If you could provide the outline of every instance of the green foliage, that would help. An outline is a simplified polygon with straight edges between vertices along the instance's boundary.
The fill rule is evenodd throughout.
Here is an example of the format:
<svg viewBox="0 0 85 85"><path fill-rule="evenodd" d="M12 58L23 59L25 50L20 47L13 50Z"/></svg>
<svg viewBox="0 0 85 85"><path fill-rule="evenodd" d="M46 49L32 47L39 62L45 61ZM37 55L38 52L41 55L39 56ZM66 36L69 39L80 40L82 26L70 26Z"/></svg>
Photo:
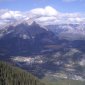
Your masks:
<svg viewBox="0 0 85 85"><path fill-rule="evenodd" d="M0 64L0 85L46 85L42 83L41 83L39 79L38 79L29 73L25 71L18 68L14 67L11 65L1 61Z"/></svg>

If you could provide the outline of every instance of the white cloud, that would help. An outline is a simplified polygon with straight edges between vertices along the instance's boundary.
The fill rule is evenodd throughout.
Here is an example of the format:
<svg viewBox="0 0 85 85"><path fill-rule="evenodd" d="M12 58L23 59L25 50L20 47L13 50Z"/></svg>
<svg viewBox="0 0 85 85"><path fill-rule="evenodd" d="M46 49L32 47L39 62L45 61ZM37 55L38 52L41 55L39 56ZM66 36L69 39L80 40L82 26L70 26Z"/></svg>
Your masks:
<svg viewBox="0 0 85 85"><path fill-rule="evenodd" d="M55 17L59 12L57 10L49 6L48 5L45 9L45 13L49 15L50 16L54 15Z"/></svg>
<svg viewBox="0 0 85 85"><path fill-rule="evenodd" d="M36 15L35 16L35 20L39 22L40 24L40 22L44 24L45 23L49 23L49 22L53 24L54 23L80 23L85 22L85 14L79 13L62 13L53 8L49 6L48 6L44 8L37 8L30 11L32 15ZM38 17L36 17L37 16L38 14Z"/></svg>
<svg viewBox="0 0 85 85"><path fill-rule="evenodd" d="M50 6L48 6L44 8L37 8L30 11L32 13L38 15L44 15L47 16L45 15L50 16L56 16L58 13L58 11Z"/></svg>
<svg viewBox="0 0 85 85"><path fill-rule="evenodd" d="M25 12L16 11L4 10L0 10L0 19L4 21L4 20L11 19L15 19L19 20L17 19L27 20L31 19L37 21L38 23L45 24L50 24L48 23L53 24L57 24L58 23L59 24L66 23L70 24L68 23L85 23L85 14L83 13L84 14L80 13L63 13L58 11L52 7L51 6L47 6L44 8L37 8L33 9L28 12L24 13Z"/></svg>
<svg viewBox="0 0 85 85"><path fill-rule="evenodd" d="M13 18L12 17L14 18L23 16L22 15L19 11L18 11L8 11L6 12L1 15L1 19Z"/></svg>

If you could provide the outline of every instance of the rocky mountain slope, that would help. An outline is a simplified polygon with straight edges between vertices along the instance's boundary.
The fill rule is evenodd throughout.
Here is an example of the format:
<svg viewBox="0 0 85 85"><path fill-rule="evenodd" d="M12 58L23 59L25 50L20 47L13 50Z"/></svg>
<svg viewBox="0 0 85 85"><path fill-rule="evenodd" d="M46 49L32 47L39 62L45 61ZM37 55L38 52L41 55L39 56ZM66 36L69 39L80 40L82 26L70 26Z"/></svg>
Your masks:
<svg viewBox="0 0 85 85"><path fill-rule="evenodd" d="M8 61L13 64L27 70L40 78L43 78L49 76L47 75L54 77L56 80L56 78L60 78L78 80L84 81L85 79L85 74L84 76L85 70L85 30L84 17L78 17L81 15L75 14L63 14L58 12L54 9L53 8L48 6L44 9L35 9L28 12L24 13L17 11L1 10L0 22L0 59L7 61ZM49 9L54 12L51 15L51 13L49 10ZM64 19L66 19L66 21L64 24L63 21ZM68 20L71 19L70 21Z"/></svg>

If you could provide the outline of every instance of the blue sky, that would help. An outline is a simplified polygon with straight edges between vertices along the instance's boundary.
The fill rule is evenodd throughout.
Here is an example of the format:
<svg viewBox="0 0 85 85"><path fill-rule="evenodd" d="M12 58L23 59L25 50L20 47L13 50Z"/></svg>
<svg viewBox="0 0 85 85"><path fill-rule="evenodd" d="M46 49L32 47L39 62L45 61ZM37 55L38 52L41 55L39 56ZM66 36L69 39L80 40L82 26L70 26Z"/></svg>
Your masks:
<svg viewBox="0 0 85 85"><path fill-rule="evenodd" d="M78 12L85 13L85 0L0 0L0 9L8 9L15 10L24 11L28 11L32 9L37 8L48 6L51 6L57 10L61 12Z"/></svg>

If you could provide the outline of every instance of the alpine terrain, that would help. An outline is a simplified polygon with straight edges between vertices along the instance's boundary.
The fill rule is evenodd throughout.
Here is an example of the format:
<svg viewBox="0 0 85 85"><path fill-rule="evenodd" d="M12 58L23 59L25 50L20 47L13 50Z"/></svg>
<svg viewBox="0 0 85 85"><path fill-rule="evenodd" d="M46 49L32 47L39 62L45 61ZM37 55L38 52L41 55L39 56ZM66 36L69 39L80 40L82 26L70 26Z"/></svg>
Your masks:
<svg viewBox="0 0 85 85"><path fill-rule="evenodd" d="M44 8L38 8L28 11L24 12L20 11L14 11L6 9L7 10L4 9L0 10L0 60L6 61L12 64L12 65L16 65L16 66L26 70L39 78L43 81L50 82L52 83L53 81L56 82L51 85L84 85L85 83L85 21L84 14L74 13L63 13L59 12L55 9L49 6L48 6ZM66 83L60 83L64 81L66 81ZM70 83L70 84L67 83L71 82ZM72 82L73 80L73 84Z"/></svg>

